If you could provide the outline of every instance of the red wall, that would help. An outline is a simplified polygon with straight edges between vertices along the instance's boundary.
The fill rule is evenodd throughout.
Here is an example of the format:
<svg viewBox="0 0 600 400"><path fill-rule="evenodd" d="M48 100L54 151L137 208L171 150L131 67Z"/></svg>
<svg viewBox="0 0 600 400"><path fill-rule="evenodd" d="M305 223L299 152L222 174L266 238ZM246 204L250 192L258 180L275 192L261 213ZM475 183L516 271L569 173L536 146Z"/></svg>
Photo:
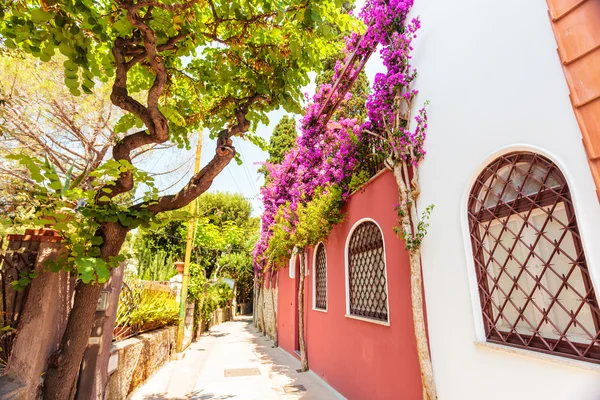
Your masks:
<svg viewBox="0 0 600 400"><path fill-rule="evenodd" d="M313 310L313 250L309 251L308 258L310 273L306 280L305 298L307 346L310 369L321 377L348 399L370 400L377 399L422 399L421 381L413 329L410 294L409 261L401 240L394 235L393 228L396 224L396 215L393 205L398 203L397 187L391 173L385 172L367 184L365 191L353 194L345 208L346 219L333 229L326 243L328 311L324 312ZM346 317L345 260L344 250L347 237L354 224L362 218L371 218L381 226L385 245L389 306L389 326ZM289 277L289 271L287 267L278 273L278 323L279 345L293 355L295 331L295 281Z"/></svg>

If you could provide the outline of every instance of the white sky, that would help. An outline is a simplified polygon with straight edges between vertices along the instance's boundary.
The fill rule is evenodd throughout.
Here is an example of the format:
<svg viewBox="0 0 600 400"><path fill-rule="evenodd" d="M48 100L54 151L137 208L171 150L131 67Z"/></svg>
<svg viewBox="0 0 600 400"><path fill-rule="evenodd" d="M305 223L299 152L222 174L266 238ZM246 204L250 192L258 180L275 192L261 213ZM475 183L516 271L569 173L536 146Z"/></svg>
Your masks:
<svg viewBox="0 0 600 400"><path fill-rule="evenodd" d="M223 191L234 193L240 193L251 201L254 215L262 214L262 207L258 192L263 183L263 178L257 171L260 166L256 164L264 161L268 154L249 142L235 138L234 143L237 151L241 154L244 164L240 166L233 160L220 175L216 177L208 192ZM194 157L197 139L193 138L190 150L180 149L175 148L156 152L144 160L139 167L149 172L158 173L169 171L181 165L178 170L166 175L156 176L156 186L165 193L173 193L181 189L187 182L193 173ZM269 125L260 124L256 133L268 142L274 127L285 114L283 109L269 113ZM206 165L212 158L215 153L215 147L216 141L209 138L208 132L204 132L201 166ZM371 83L377 72L382 72L383 68L378 53L374 53L366 66L366 73ZM315 90L315 85L311 84L302 90L312 96ZM364 0L356 0L357 11L362 4ZM295 115L297 121L301 116Z"/></svg>

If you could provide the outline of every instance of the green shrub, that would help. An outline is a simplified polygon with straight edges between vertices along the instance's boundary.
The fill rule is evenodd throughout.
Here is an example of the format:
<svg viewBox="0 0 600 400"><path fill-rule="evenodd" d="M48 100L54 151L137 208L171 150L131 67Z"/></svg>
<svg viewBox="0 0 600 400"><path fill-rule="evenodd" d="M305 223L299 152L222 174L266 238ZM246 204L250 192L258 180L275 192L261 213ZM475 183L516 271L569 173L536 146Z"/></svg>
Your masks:
<svg viewBox="0 0 600 400"><path fill-rule="evenodd" d="M141 327L147 324L162 326L173 325L178 323L179 309L179 304L171 294L167 292L149 291L144 295L140 304L133 311L130 316L130 323Z"/></svg>
<svg viewBox="0 0 600 400"><path fill-rule="evenodd" d="M178 324L179 305L173 293L167 291L149 287L147 283L133 280L128 282L126 286L121 292L115 326L121 328L130 327L134 329L142 329L144 325L154 327Z"/></svg>

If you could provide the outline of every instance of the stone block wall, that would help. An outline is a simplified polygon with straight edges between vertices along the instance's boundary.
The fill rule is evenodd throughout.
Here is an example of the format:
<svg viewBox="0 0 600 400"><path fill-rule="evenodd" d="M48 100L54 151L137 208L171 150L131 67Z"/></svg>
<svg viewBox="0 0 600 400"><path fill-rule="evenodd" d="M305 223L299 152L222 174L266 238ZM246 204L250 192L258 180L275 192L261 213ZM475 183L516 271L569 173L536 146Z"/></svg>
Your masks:
<svg viewBox="0 0 600 400"><path fill-rule="evenodd" d="M118 357L117 368L110 376L107 384L106 399L127 399L129 395L149 378L164 364L170 360L171 355L175 350L177 326L171 326L162 328L149 332L115 343L110 351L113 357Z"/></svg>
<svg viewBox="0 0 600 400"><path fill-rule="evenodd" d="M278 305L278 290L277 286L267 284L260 292L257 300L256 311L256 322L255 324L260 331L265 331L272 340L276 340L277 332L277 328L276 313Z"/></svg>

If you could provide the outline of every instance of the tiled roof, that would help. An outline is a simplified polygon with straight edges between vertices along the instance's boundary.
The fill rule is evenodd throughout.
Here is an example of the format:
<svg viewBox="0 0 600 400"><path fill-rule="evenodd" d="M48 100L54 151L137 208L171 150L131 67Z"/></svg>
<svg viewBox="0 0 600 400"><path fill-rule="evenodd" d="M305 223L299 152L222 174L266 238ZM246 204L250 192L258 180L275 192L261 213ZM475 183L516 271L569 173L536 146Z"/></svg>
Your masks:
<svg viewBox="0 0 600 400"><path fill-rule="evenodd" d="M570 96L573 107L582 135L589 163L597 188L597 194L600 193L600 0L547 0L552 27L558 46L558 51L570 92Z"/></svg>

